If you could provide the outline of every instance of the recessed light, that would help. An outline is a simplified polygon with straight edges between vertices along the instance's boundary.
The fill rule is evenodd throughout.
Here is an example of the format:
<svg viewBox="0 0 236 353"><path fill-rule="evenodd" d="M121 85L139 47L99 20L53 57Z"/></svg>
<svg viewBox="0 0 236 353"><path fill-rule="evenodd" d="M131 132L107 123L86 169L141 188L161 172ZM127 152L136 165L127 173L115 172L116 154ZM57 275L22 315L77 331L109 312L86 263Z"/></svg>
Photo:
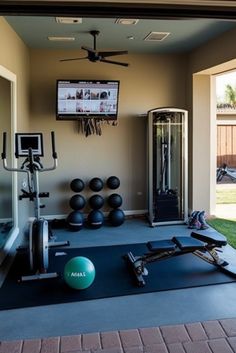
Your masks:
<svg viewBox="0 0 236 353"><path fill-rule="evenodd" d="M116 19L115 23L125 25L135 25L140 21L137 19L133 19L123 18L119 18L121 19Z"/></svg>
<svg viewBox="0 0 236 353"><path fill-rule="evenodd" d="M66 24L81 24L82 22L82 18L76 17L56 17L56 21L57 23Z"/></svg>
<svg viewBox="0 0 236 353"><path fill-rule="evenodd" d="M75 39L75 37L63 37L53 36L49 36L48 39L50 41L74 41Z"/></svg>

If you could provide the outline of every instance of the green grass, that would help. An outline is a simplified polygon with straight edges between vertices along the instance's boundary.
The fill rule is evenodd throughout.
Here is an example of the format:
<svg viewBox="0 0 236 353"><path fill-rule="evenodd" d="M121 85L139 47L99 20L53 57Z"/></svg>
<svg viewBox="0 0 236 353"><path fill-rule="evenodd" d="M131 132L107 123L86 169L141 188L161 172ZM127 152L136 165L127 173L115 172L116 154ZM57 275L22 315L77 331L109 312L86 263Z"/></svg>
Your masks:
<svg viewBox="0 0 236 353"><path fill-rule="evenodd" d="M220 189L216 191L216 203L219 204L232 204L236 203L236 188L231 188L233 189Z"/></svg>
<svg viewBox="0 0 236 353"><path fill-rule="evenodd" d="M236 249L236 219L234 220L230 220L218 218L213 218L215 219L208 220L207 223L213 228L224 235L227 239L228 243L229 244L234 248Z"/></svg>

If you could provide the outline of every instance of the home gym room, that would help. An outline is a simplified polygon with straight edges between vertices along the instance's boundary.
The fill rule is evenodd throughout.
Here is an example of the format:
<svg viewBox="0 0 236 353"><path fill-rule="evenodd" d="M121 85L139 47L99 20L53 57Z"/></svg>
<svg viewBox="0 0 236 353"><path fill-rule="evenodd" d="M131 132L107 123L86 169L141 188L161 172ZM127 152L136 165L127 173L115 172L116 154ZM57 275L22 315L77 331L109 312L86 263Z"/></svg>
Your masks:
<svg viewBox="0 0 236 353"><path fill-rule="evenodd" d="M55 132L55 150L57 154L58 164L55 170L39 173L39 192L50 192L50 196L42 200L46 207L40 208L40 215L51 223L53 242L70 241L70 246L63 246L51 252L58 254L56 262L59 268L49 270L61 272L58 278L17 282L17 275L12 273L13 257L17 248L28 243L29 226L34 216L34 203L25 198L19 199L22 189L27 189L28 173L0 169L1 190L11 189L13 226L1 252L1 307L0 340L5 341L70 335L168 325L236 317L236 307L234 302L235 278L222 272L215 266L206 282L183 283L194 271L181 256L177 259L182 272L166 273L171 277L167 287L153 288L152 268L160 267L164 272L165 260L148 265L149 275L145 277L146 284L141 288L135 285L132 271L121 256L131 251L138 255L148 252L147 243L179 237L189 237L192 231L188 228L186 221L193 210L205 210L207 216L214 216L214 185L216 165L214 158L215 125L214 88L214 75L234 68L236 53L232 42L236 32L233 10L228 11L228 21L222 21L215 10L215 18L201 18L199 22L206 30L199 43L185 46L175 41L169 49L153 52L150 43L141 42L147 51L138 52L132 40L124 40L116 46L109 30L127 33L106 8L108 15L97 19L84 14L82 31L79 24L59 25L69 26L72 33L77 35L74 45L53 43L37 46L32 42L27 43L23 35L29 28L36 37L41 34L45 38L54 33L48 32L48 25L55 22L55 16L24 16L23 12L17 21L6 13L0 18L0 27L2 35L2 49L0 54L1 76L1 87L7 90L6 96L1 97L1 129L0 144L9 169L20 169L25 158L15 158L15 133L42 133L44 154L41 159L44 168L51 167L53 162L51 132ZM151 111L163 108L167 116L179 110L187 122L181 134L181 161L180 165L182 194L181 214L161 221L154 225L150 221L150 197L153 193L150 177L153 173L153 165L150 161L150 129L153 117ZM102 121L99 125L99 134L96 130L87 136L78 119L59 119L56 115L57 100L56 85L58 80L119 81L118 114L116 120ZM83 211L85 219L90 211L89 200L96 191L104 198L103 212L105 219L101 227L89 227L85 222L81 229L71 229L66 221L71 211L70 201L75 192L71 188L71 183L76 177L84 181L84 188L79 192L86 201ZM72 251L73 256L93 257L100 246L104 251L93 260L96 273L94 281L88 288L76 290L66 285L63 276L63 267L68 259L65 254ZM69 58L83 57L86 53L80 46L93 47L93 39L88 31L99 30L96 47L129 51L111 60L129 63L127 67L103 62L77 61L60 61ZM106 271L113 262L113 250L124 245L118 256L128 283L126 289L120 290L113 275L113 281L99 277L99 267L105 258ZM107 199L112 192L119 194L122 198L121 208L125 216L124 222L116 227L106 220L110 211ZM140 22L148 21L145 34L151 31L164 31L161 26L163 19L144 19L140 14ZM100 190L92 190L89 184L94 177L101 179L104 185ZM184 21L185 29L197 24L198 19L169 20L171 24ZM120 184L114 190L106 184L110 176L118 177ZM231 264L235 266L235 253L228 245L225 250ZM205 261L199 260L203 269L200 277L195 271L193 278L204 277ZM172 286L173 278L182 279L181 275L185 276L181 284ZM208 229L199 233L203 235L215 233ZM23 249L21 255L25 262L28 258ZM5 209L5 195L1 205L1 211ZM126 16L131 15L131 9L126 8ZM7 125L5 117L6 113L11 124ZM208 38L210 24L214 28ZM6 137L5 149L3 131ZM175 251L171 245L168 251ZM65 11L59 15L68 15ZM159 112L153 112L156 118Z"/></svg>

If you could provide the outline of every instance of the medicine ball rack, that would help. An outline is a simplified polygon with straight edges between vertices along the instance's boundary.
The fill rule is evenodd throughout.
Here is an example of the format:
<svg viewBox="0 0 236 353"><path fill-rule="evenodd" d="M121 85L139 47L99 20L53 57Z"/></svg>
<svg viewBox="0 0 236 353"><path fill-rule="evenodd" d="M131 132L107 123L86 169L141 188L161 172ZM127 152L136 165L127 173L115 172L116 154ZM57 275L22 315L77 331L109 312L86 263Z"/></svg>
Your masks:
<svg viewBox="0 0 236 353"><path fill-rule="evenodd" d="M114 193L110 194L107 198L106 204L104 195L99 194L105 188L112 190L118 189L120 185L120 179L116 176L113 175L108 177L106 181L98 177L93 177L88 181L87 186L90 193L92 190L93 194L87 198L87 204L90 209L87 215L86 221L84 219L84 215L81 211L78 201L78 207L76 202L74 203L74 198L79 197L79 194L73 195L70 200L70 205L73 210L74 211L70 212L67 218L67 223L70 230L74 231L78 231L82 229L84 225L92 229L97 229L103 226L107 219L108 224L112 226L119 226L123 224L125 220L125 215L123 211L120 207L123 201L121 195ZM74 178L70 183L70 187L72 191L76 192L80 192L84 190L85 184L83 180L79 178ZM111 207L106 218L103 211L102 212L103 205Z"/></svg>

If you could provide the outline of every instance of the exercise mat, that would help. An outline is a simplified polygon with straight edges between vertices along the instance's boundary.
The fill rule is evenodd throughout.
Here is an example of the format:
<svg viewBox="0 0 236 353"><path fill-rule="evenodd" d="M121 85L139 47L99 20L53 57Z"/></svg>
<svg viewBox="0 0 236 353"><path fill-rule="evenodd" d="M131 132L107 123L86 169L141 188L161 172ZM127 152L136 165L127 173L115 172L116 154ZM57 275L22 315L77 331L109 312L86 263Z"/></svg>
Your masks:
<svg viewBox="0 0 236 353"><path fill-rule="evenodd" d="M189 254L152 263L147 266L150 274L146 278L146 286L142 288L138 288L135 284L135 280L126 262L123 257L128 251L132 251L134 255L141 255L147 251L146 244L130 244L126 245L95 247L81 248L50 249L50 266L49 271L61 273L61 277L54 279L50 279L19 283L17 281L22 274L27 274L27 256L22 254L17 254L10 271L3 285L0 290L0 310L64 303L118 296L133 295L145 293L171 290L225 283L234 282L234 278L222 272L214 266L198 258L192 254ZM63 279L63 270L65 265L69 259L76 256L84 256L90 259L93 263L96 269L96 276L92 285L88 288L84 290L76 290L72 289L66 285ZM67 255L62 255L64 251Z"/></svg>

